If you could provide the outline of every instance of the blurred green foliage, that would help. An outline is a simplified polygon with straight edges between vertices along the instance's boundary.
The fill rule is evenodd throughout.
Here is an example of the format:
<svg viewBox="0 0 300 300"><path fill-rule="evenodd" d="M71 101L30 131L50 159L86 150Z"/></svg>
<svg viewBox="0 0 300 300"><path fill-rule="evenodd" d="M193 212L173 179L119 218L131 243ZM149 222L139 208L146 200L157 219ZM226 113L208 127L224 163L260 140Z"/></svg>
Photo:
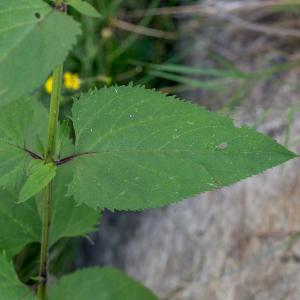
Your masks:
<svg viewBox="0 0 300 300"><path fill-rule="evenodd" d="M99 87L112 84L126 84L132 82L145 85L149 88L156 88L168 93L179 93L191 90L209 91L210 103L201 103L215 109L225 108L230 111L241 103L247 94L256 83L271 78L280 72L284 72L295 65L281 63L276 66L253 72L246 72L239 70L235 65L239 62L230 61L222 55L213 49L207 48L201 40L201 28L207 24L200 15L181 16L170 14L156 15L150 13L160 8L184 5L199 5L200 1L192 0L125 0L87 0L100 11L103 16L102 20L82 16L70 7L69 12L82 24L85 34L80 38L79 42L67 61L64 69L79 74L82 84L81 89L85 91L95 86ZM205 54L205 62L196 65L193 59L198 50ZM65 94L72 97L74 92ZM212 23L213 27L218 25Z"/></svg>
<svg viewBox="0 0 300 300"><path fill-rule="evenodd" d="M67 62L66 69L80 74L80 77L83 78L84 88L88 88L95 85L99 86L112 83L124 84L132 81L136 82L142 79L146 75L144 69L131 63L133 60L137 60L146 62L161 63L174 54L176 48L174 40L155 38L132 31L115 24L120 21L120 16L122 17L121 21L128 23L135 29L142 31L148 27L155 28L169 32L176 32L177 28L176 20L169 16L163 17L159 17L145 16L141 18L132 20L126 17L128 11L140 9L146 10L166 5L176 5L179 1L161 1L157 0L147 1L138 1L134 0L128 1L114 0L116 1L100 0L90 1L103 15L103 19L93 19L79 15L74 10L70 9L70 13L77 19L79 19L86 34L80 38L78 45ZM195 1L187 1L191 3Z"/></svg>

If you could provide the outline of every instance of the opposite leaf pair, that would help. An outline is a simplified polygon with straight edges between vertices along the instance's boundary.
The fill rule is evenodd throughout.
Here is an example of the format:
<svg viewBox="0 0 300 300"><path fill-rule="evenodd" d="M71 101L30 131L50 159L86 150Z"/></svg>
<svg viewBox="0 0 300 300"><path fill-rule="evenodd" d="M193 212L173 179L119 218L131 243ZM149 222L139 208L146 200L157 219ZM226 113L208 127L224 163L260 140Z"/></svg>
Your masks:
<svg viewBox="0 0 300 300"><path fill-rule="evenodd" d="M58 169L67 164L72 170L73 177L68 186L68 195L73 197L78 204L83 203L93 208L115 210L136 210L167 205L197 194L231 184L297 156L270 138L246 126L239 128L235 127L230 119L208 111L195 105L140 87L127 86L119 87L115 86L88 93L76 100L72 110L72 118L75 131L75 149L70 148L69 154L57 161L47 166L40 165L36 172L44 178L38 180L35 172L30 176L21 193L21 200L25 200L41 190L55 174L56 164ZM16 178L24 178L23 170L30 165L30 161L40 158L43 154L35 152L37 136L41 133L35 130L28 132L35 124L24 125L24 120L28 120L27 112L30 102L19 101L4 108L7 117L0 119L0 154L8 159L0 164L2 186L13 184ZM11 152L15 152L15 157L11 159ZM37 116L38 121L42 116Z"/></svg>
<svg viewBox="0 0 300 300"><path fill-rule="evenodd" d="M47 111L41 104L34 99L22 99L0 108L0 217L0 252L5 250L8 256L12 257L20 252L27 244L40 241L41 231L41 212L43 203L41 191L47 181L54 176L52 199L52 224L50 234L50 244L52 245L61 238L85 235L95 229L99 218L99 210L94 210L84 205L78 206L71 197L66 197L68 184L72 181L73 170L70 165L63 165L54 173L56 166L52 164L45 166L42 160L47 129L46 130ZM73 147L71 142L65 134L66 130L64 123L60 126L56 156L73 154Z"/></svg>

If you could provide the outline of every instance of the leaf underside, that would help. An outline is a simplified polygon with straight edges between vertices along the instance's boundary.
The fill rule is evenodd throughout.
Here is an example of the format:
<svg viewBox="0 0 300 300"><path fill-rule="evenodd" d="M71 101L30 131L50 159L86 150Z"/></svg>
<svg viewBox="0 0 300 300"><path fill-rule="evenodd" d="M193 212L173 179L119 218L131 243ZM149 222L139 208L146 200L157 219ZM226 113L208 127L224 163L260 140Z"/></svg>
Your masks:
<svg viewBox="0 0 300 300"><path fill-rule="evenodd" d="M85 269L66 276L61 279L50 291L49 300L85 300L89 299L100 300L156 300L158 299L147 289L137 282L130 278L122 272L112 268L92 268L88 269Z"/></svg>
<svg viewBox="0 0 300 300"><path fill-rule="evenodd" d="M178 100L160 93L140 87L124 86L116 86L88 93L75 102L72 111L76 138L74 159L71 163L75 168L73 181L69 187L69 194L73 195L76 201L94 207L122 210L139 210L151 207L160 207L200 193L226 186L282 163L296 156L272 139L255 131L254 129L244 126L237 128L230 119L217 113L210 112L196 105Z"/></svg>
<svg viewBox="0 0 300 300"><path fill-rule="evenodd" d="M52 70L63 61L75 42L77 36L80 32L79 24L70 17L60 12L56 11L42 0L2 0L0 3L0 95L0 106L4 105L12 100L31 92L36 88L40 86Z"/></svg>

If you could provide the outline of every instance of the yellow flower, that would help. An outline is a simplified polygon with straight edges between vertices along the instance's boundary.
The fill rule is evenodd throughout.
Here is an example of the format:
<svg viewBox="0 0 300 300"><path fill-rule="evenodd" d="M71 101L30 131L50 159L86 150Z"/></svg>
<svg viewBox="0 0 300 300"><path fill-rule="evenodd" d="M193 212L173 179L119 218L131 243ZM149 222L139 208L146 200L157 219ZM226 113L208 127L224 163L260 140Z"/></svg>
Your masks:
<svg viewBox="0 0 300 300"><path fill-rule="evenodd" d="M53 86L53 77L51 77L53 76L49 77L45 83L44 87L46 92L49 94L53 93L52 92Z"/></svg>
<svg viewBox="0 0 300 300"><path fill-rule="evenodd" d="M76 90L80 89L81 83L80 79L78 75L78 74L73 73L69 72L65 72L64 75L64 87L69 90ZM52 93L53 85L53 78L52 76L48 78L44 85L44 88L47 93L50 94Z"/></svg>
<svg viewBox="0 0 300 300"><path fill-rule="evenodd" d="M70 72L66 72L64 75L64 85L66 89L75 90L81 89L80 88L81 83L78 74L75 74Z"/></svg>

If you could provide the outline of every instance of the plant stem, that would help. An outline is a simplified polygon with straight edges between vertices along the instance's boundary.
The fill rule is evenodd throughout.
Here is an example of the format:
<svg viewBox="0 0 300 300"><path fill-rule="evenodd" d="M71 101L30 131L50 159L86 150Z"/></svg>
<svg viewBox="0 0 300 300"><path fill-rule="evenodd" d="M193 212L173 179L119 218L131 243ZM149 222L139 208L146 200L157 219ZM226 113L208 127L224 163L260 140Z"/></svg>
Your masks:
<svg viewBox="0 0 300 300"><path fill-rule="evenodd" d="M44 300L46 299L46 291L48 276L48 261L49 239L49 235L51 223L51 183L46 186L45 192L45 197L43 215L42 234L41 245L40 256L39 279L39 283L37 291L37 295L39 299Z"/></svg>
<svg viewBox="0 0 300 300"><path fill-rule="evenodd" d="M48 261L49 243L49 239L51 223L51 202L52 186L52 182L50 182L45 189L45 195L43 213L42 229L41 246L40 257L39 276L40 280L37 291L37 295L40 300L46 300L46 293L48 274ZM61 65L54 70L53 75L53 88L51 96L50 105L49 119L48 124L48 141L47 148L45 154L45 163L49 163L54 160L55 144L57 127L58 123L59 109L61 93L62 80L63 74L63 66Z"/></svg>
<svg viewBox="0 0 300 300"><path fill-rule="evenodd" d="M62 81L63 73L63 66L61 65L57 67L56 68L53 73L53 90L51 95L50 106L49 118L48 127L48 143L45 155L45 162L47 163L52 162L55 149L55 142L57 126L59 113L59 108L60 102Z"/></svg>

